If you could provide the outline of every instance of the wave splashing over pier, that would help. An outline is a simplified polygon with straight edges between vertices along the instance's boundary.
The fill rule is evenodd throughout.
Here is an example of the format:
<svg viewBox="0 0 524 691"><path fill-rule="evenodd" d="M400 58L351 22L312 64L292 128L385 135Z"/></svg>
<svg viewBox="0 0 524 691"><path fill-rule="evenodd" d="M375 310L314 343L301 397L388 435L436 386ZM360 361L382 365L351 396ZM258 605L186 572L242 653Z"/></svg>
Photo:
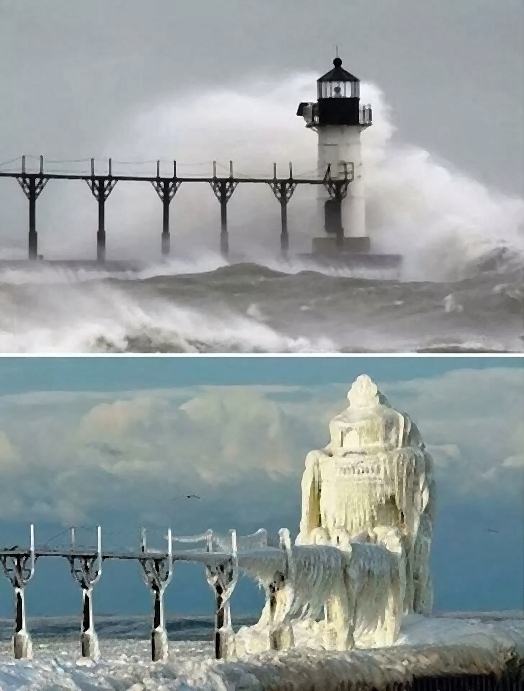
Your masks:
<svg viewBox="0 0 524 691"><path fill-rule="evenodd" d="M182 351L187 352L435 350L521 351L524 328L524 200L503 195L435 160L426 150L396 143L389 109L379 89L363 84L364 99L374 102L374 125L363 137L368 203L368 223L374 251L400 253L404 257L401 275L393 278L337 266L317 265L298 256L310 251L312 235L319 233L314 189L296 193L289 205L290 261L279 260L279 209L270 189L238 190L229 205L230 260L226 262L216 252L219 242L219 208L211 190L183 184L173 203L172 259L159 263L161 209L153 190L115 189L109 202L108 259L142 257L141 265L40 264L32 268L4 261L0 267L0 350L5 352L42 351ZM281 169L291 159L297 171L315 170L315 138L294 118L295 104L311 91L314 75L297 75L274 87L254 80L244 93L204 91L149 105L120 132L111 134L100 148L137 159L151 159L151 152L173 151L179 161L200 161L193 172L211 171L209 158L235 161L236 171L270 174L274 159ZM39 245L45 257L92 257L95 250L93 201L84 189L56 198L51 183L43 194L51 198L39 204ZM25 229L12 236L6 229L17 225L8 215L1 223L13 248L2 253L5 259L24 255ZM65 226L69 217L75 232Z"/></svg>
<svg viewBox="0 0 524 691"><path fill-rule="evenodd" d="M461 281L441 283L355 278L342 269L306 269L303 264L286 265L274 260L272 267L248 262L211 268L178 262L121 271L42 267L37 271L0 269L0 350L6 352L155 352L289 352L465 350L494 351L520 350L522 346L524 299L524 283L521 269L480 271L476 276Z"/></svg>

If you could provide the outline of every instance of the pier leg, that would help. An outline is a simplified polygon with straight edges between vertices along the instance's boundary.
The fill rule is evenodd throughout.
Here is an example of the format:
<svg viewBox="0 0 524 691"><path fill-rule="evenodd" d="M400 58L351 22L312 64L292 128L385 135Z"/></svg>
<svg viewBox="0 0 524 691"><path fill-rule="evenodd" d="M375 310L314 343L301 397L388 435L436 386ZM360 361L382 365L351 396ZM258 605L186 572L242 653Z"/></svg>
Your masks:
<svg viewBox="0 0 524 691"><path fill-rule="evenodd" d="M286 554L286 564L285 573L277 572L268 590L269 606L269 647L273 650L283 650L294 646L293 630L287 618L289 607L288 597L283 593L287 583L293 586L295 579L295 568L289 529L279 529L279 537L280 547Z"/></svg>
<svg viewBox="0 0 524 691"><path fill-rule="evenodd" d="M81 636L81 656L85 658L89 658L96 661L100 655L98 639L94 626L92 606L92 588L82 589L83 603L82 617Z"/></svg>
<svg viewBox="0 0 524 691"><path fill-rule="evenodd" d="M26 627L25 598L25 587L33 577L35 568L35 541L34 526L30 525L30 548L14 554L0 556L0 565L14 589L15 603L15 626L12 640L15 659L30 659L32 655L32 646L31 639Z"/></svg>
<svg viewBox="0 0 524 691"><path fill-rule="evenodd" d="M337 198L336 236L336 244L339 250L342 250L344 245L344 229L342 223L342 198Z"/></svg>
<svg viewBox="0 0 524 691"><path fill-rule="evenodd" d="M102 548L101 527L97 526L97 543L96 550L92 553L79 553L76 545L74 528L71 529L71 555L67 557L71 568L71 573L76 582L80 585L82 593L82 612L80 636L81 657L97 660L100 654L98 640L95 629L92 604L93 588L100 579L102 572Z"/></svg>
<svg viewBox="0 0 524 691"><path fill-rule="evenodd" d="M275 176L273 180L268 183L273 193L280 204L281 212L281 223L280 246L281 254L283 258L288 258L289 242L287 210L288 203L292 197L296 188L296 183L291 176L291 168L290 171L290 179L278 180L276 177L276 165L275 168Z"/></svg>
<svg viewBox="0 0 524 691"><path fill-rule="evenodd" d="M153 180L152 184L156 192L162 203L163 211L163 217L161 241L161 250L162 256L166 256L170 254L170 204L179 188L182 182L176 179L176 164L173 178L161 178L157 175L157 179ZM159 162L157 165L157 174L159 170Z"/></svg>
<svg viewBox="0 0 524 691"><path fill-rule="evenodd" d="M32 641L26 628L25 605L25 593L23 588L15 588L15 631L13 637L13 649L15 659L32 659Z"/></svg>
<svg viewBox="0 0 524 691"><path fill-rule="evenodd" d="M163 589L157 588L154 591L154 607L153 626L151 634L151 644L152 662L165 661L168 657L168 641L167 632L165 627L164 604L163 598L164 594Z"/></svg>
<svg viewBox="0 0 524 691"><path fill-rule="evenodd" d="M97 243L97 262L105 262L106 254L106 243L105 220L105 196L101 191L98 201L98 220Z"/></svg>
<svg viewBox="0 0 524 691"><path fill-rule="evenodd" d="M173 572L172 537L171 528L167 533L167 552L161 556L149 554L147 548L146 531L144 527L141 532L141 551L143 556L139 560L143 573L145 584L151 589L153 596L153 615L151 635L151 658L153 662L166 661L169 653L167 631L165 626L164 593L172 578Z"/></svg>
<svg viewBox="0 0 524 691"><path fill-rule="evenodd" d="M117 179L111 177L111 173L108 177L94 177L94 175L86 181L93 195L98 203L98 220L97 243L97 262L104 263L106 256L106 241L105 218L105 202L116 185Z"/></svg>
<svg viewBox="0 0 524 691"><path fill-rule="evenodd" d="M230 604L230 599L236 586L238 574L237 536L235 530L231 530L231 553L228 558L221 563L206 565L206 579L215 597L215 624L214 637L215 659L222 659L230 657L235 651L235 635L232 626ZM213 548L212 533L208 534L208 551L211 552Z"/></svg>
<svg viewBox="0 0 524 691"><path fill-rule="evenodd" d="M227 221L227 200L222 199L220 203L221 211L221 222L220 245L220 250L223 257L227 259L229 252L229 243Z"/></svg>
<svg viewBox="0 0 524 691"><path fill-rule="evenodd" d="M229 599L224 598L225 591L223 587L220 583L215 583L215 626L214 639L215 659L225 659L234 653L234 633L232 629Z"/></svg>
<svg viewBox="0 0 524 691"><path fill-rule="evenodd" d="M161 242L161 251L163 256L166 256L170 254L170 239L169 218L170 198L166 195L163 199L163 224Z"/></svg>
<svg viewBox="0 0 524 691"><path fill-rule="evenodd" d="M49 180L43 173L43 168L41 163L41 172L38 174L26 174L24 169L22 175L18 176L17 180L25 195L29 202L28 245L28 256L29 260L36 260L38 257L38 241L36 227L36 201Z"/></svg>
<svg viewBox="0 0 524 691"><path fill-rule="evenodd" d="M285 585L285 578L283 574L277 574L275 580L269 585L269 648L272 650L284 650L294 646L294 638L292 628L289 623L279 621L282 616L278 610L283 606L278 602L282 597L281 592Z"/></svg>
<svg viewBox="0 0 524 691"><path fill-rule="evenodd" d="M220 249L222 256L227 259L229 252L229 242L227 222L227 204L235 190L238 184L238 180L234 179L231 174L230 178L225 179L221 179L214 176L210 184L216 197L220 204L221 218Z"/></svg>
<svg viewBox="0 0 524 691"><path fill-rule="evenodd" d="M29 202L29 223L28 246L28 258L31 260L36 260L38 255L38 241L36 227L36 201L37 197L36 192L36 181L34 177L29 180L29 192L28 196Z"/></svg>
<svg viewBox="0 0 524 691"><path fill-rule="evenodd" d="M289 247L289 240L287 220L287 200L283 199L281 201L281 232L280 241L281 253L284 258L287 258Z"/></svg>

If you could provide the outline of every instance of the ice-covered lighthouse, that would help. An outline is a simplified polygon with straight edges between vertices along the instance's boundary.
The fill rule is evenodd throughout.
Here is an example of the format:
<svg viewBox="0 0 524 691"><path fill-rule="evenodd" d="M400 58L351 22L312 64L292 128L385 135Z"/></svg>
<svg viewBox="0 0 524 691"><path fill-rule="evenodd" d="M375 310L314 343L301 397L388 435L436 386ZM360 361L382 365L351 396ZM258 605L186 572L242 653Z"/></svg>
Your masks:
<svg viewBox="0 0 524 691"><path fill-rule="evenodd" d="M361 148L361 138L363 131L372 125L372 110L370 105L362 105L360 101L360 80L342 67L342 59L337 56L333 61L333 68L317 80L317 102L299 103L297 114L305 119L307 127L318 133L318 170L323 174L329 169L330 179L340 183L349 179L349 185L325 185L320 193L324 229L326 235L313 239L313 252L323 254L341 253L346 254L364 254L370 252L370 241L366 227L364 176Z"/></svg>

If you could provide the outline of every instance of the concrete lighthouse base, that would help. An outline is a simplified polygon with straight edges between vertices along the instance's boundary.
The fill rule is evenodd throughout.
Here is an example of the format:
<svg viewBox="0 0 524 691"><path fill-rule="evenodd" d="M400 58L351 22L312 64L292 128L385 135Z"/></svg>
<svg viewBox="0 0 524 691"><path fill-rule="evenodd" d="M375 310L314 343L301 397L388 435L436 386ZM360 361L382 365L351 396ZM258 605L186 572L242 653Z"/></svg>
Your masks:
<svg viewBox="0 0 524 691"><path fill-rule="evenodd" d="M359 237L345 237L339 238L332 236L313 237L311 254L302 255L306 258L322 264L335 265L353 268L399 270L402 263L402 254L390 254L374 253L370 251L371 246L369 237L365 236Z"/></svg>
<svg viewBox="0 0 524 691"><path fill-rule="evenodd" d="M366 236L356 237L345 237L339 238L331 236L313 237L312 246L312 250L313 254L328 255L338 255L346 253L368 253L370 250L370 238Z"/></svg>

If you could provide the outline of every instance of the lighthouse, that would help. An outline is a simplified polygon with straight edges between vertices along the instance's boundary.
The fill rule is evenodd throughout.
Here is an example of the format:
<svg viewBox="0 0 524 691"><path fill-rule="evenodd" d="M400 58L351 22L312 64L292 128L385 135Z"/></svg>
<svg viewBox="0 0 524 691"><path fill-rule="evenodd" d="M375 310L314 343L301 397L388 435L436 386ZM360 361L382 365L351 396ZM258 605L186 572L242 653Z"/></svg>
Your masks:
<svg viewBox="0 0 524 691"><path fill-rule="evenodd" d="M313 240L313 254L351 253L367 253L371 249L366 227L364 177L361 150L361 133L372 124L372 106L360 104L360 80L342 67L342 60L337 56L333 61L333 68L317 80L317 101L313 103L300 103L297 114L305 119L307 127L318 133L318 170L323 174L329 169L329 175L334 182L349 180L349 184L344 189L345 194L334 194L327 184L320 194L324 229L326 234Z"/></svg>

